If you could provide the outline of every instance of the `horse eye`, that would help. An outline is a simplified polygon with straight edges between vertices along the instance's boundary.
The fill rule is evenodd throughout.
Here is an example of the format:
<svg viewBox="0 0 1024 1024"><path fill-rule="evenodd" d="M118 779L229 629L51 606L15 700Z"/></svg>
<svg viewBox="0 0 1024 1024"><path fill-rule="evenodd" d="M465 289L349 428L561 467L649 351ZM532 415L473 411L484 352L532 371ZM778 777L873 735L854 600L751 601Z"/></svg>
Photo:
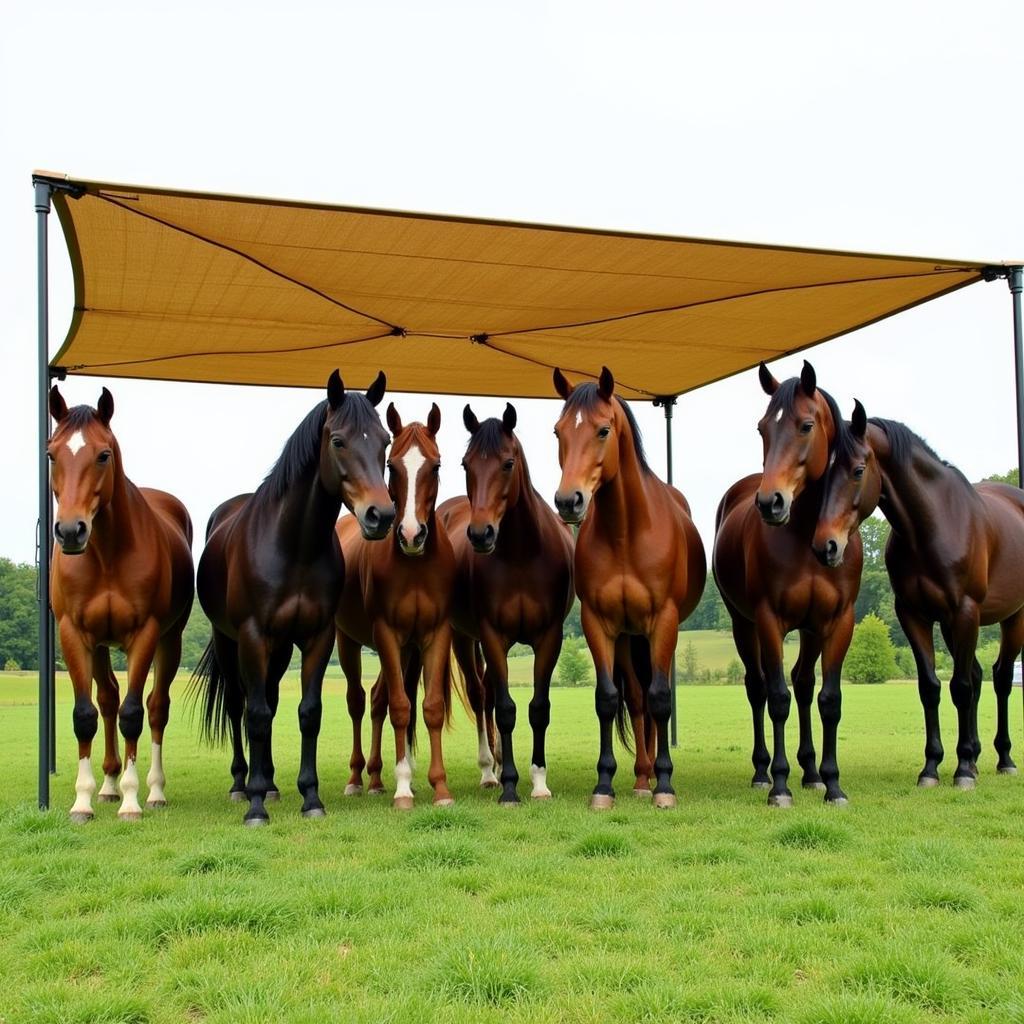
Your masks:
<svg viewBox="0 0 1024 1024"><path fill-rule="evenodd" d="M433 466L432 472L434 476L439 476L440 468L440 464Z"/></svg>
<svg viewBox="0 0 1024 1024"><path fill-rule="evenodd" d="M853 479L859 480L863 477L865 470L865 466L859 466L854 469L853 474Z"/></svg>
<svg viewBox="0 0 1024 1024"><path fill-rule="evenodd" d="M108 463L111 457L112 452L108 451L102 451L97 458L97 462L102 465Z"/></svg>
<svg viewBox="0 0 1024 1024"><path fill-rule="evenodd" d="M601 439L605 439L609 436L610 432L610 426L602 426L598 431L598 437Z"/></svg>
<svg viewBox="0 0 1024 1024"><path fill-rule="evenodd" d="M800 433L806 435L810 433L813 428L813 421L806 421L800 425Z"/></svg>
<svg viewBox="0 0 1024 1024"><path fill-rule="evenodd" d="M506 472L510 472L513 468L514 464L514 460L510 459L503 464L503 470Z"/></svg>
<svg viewBox="0 0 1024 1024"><path fill-rule="evenodd" d="M344 441L339 437L336 436L331 438L331 442L332 446L336 449L340 449L345 447Z"/></svg>

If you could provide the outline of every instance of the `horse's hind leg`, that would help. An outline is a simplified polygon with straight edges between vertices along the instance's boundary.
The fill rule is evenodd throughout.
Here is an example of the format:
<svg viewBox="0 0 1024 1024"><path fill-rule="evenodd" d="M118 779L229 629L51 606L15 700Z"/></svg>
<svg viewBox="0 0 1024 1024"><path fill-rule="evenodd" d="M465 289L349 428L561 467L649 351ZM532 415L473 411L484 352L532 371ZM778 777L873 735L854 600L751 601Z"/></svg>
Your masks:
<svg viewBox="0 0 1024 1024"><path fill-rule="evenodd" d="M166 806L166 797L164 792L165 778L162 761L164 731L169 720L170 688L180 663L181 651L181 632L176 625L162 637L157 645L154 660L154 683L146 702L151 736L151 766L146 779L148 793L146 807L152 809Z"/></svg>
<svg viewBox="0 0 1024 1024"><path fill-rule="evenodd" d="M150 618L136 634L127 652L127 692L119 710L119 727L125 742L124 769L120 784L122 799L118 812L119 818L126 821L141 820L142 809L137 798L140 786L136 763L138 742L143 726L143 694L146 681L160 641L159 626L155 618Z"/></svg>
<svg viewBox="0 0 1024 1024"><path fill-rule="evenodd" d="M839 784L839 770L837 754L837 739L838 727L841 717L841 680L842 666L852 637L854 625L854 609L852 603L829 634L824 639L822 647L822 686L817 700L823 728L821 768L820 773L825 786L825 802L835 805L847 804L847 798Z"/></svg>
<svg viewBox="0 0 1024 1024"><path fill-rule="evenodd" d="M386 685L388 710L395 737L395 776L396 786L393 804L396 809L407 810L413 808L412 769L407 752L407 732L410 720L410 703L405 690L401 652L398 640L393 631L379 621L374 628L374 640L380 656L382 676Z"/></svg>
<svg viewBox="0 0 1024 1024"><path fill-rule="evenodd" d="M267 700L270 707L272 719L276 717L280 696L280 679L288 669L293 655L292 645L286 644L271 653L268 673ZM267 773L268 785L266 797L267 802L280 801L280 792L275 781L276 768L273 759L271 735L267 742Z"/></svg>
<svg viewBox="0 0 1024 1024"><path fill-rule="evenodd" d="M752 761L754 772L751 782L751 787L767 789L771 787L771 778L768 772L770 757L765 738L764 717L767 696L765 680L761 663L760 649L755 626L725 602L731 618L734 641L739 656L745 670L745 689L752 713L753 737Z"/></svg>
<svg viewBox="0 0 1024 1024"><path fill-rule="evenodd" d="M998 756L997 771L1003 774L1016 774L1016 766L1010 756L1011 744L1009 729L1009 700L1012 689L1014 664L1024 645L1024 611L1019 611L1001 624L1001 638L998 658L992 670L997 707L997 727L994 745Z"/></svg>
<svg viewBox="0 0 1024 1024"><path fill-rule="evenodd" d="M768 710L773 729L773 753L771 765L772 785L768 798L769 806L786 807L792 806L792 794L788 786L790 767L785 748L785 728L791 705L791 700L783 665L783 636L781 627L774 613L765 606L758 610L758 637L766 686Z"/></svg>
<svg viewBox="0 0 1024 1024"><path fill-rule="evenodd" d="M984 678L984 670L975 656L972 672L971 735L972 752L970 766L974 776L978 776L977 762L981 755L982 747L978 726L978 711Z"/></svg>
<svg viewBox="0 0 1024 1024"><path fill-rule="evenodd" d="M317 769L317 747L322 718L322 689L324 676L334 643L334 627L329 624L318 637L311 641L302 653L301 677L302 695L298 710L301 739L300 768L297 781L297 785L303 801L301 812L304 817L323 817L325 813L323 804L319 797L319 781Z"/></svg>
<svg viewBox="0 0 1024 1024"><path fill-rule="evenodd" d="M494 772L495 760L487 732L484 712L485 700L482 676L479 672L475 655L475 642L465 634L454 633L452 643L452 650L464 682L464 688L469 705L473 713L476 725L478 750L477 757L477 765L481 772L480 788L494 788L500 785Z"/></svg>
<svg viewBox="0 0 1024 1024"><path fill-rule="evenodd" d="M246 693L245 711L250 753L250 766L246 789L249 807L244 817L245 825L262 825L268 823L270 818L265 806L270 779L270 739L272 730L273 714L267 692L272 689L268 678L271 660L268 640L254 621L250 618L239 631L238 644L239 669Z"/></svg>
<svg viewBox="0 0 1024 1024"><path fill-rule="evenodd" d="M372 687L370 696L371 706L371 743L369 757L367 762L368 784L368 795L382 795L386 792L382 779L383 760L382 755L382 739L384 722L388 713L388 691L386 681L381 671Z"/></svg>
<svg viewBox="0 0 1024 1024"><path fill-rule="evenodd" d="M651 797L650 777L654 770L653 761L649 755L649 716L646 711L645 691L648 681L641 682L632 660L631 637L624 633L615 640L615 662L623 677L624 683L622 696L632 725L635 757L634 766L635 783L633 789L634 795L641 797Z"/></svg>
<svg viewBox="0 0 1024 1024"><path fill-rule="evenodd" d="M232 748L232 758L230 770L233 779L229 795L232 800L240 802L246 798L246 781L248 769L243 738L242 720L245 708L244 690L239 676L237 642L214 628L213 639L217 664L224 677L224 706L229 725Z"/></svg>
<svg viewBox="0 0 1024 1024"><path fill-rule="evenodd" d="M897 599L895 605L897 617L911 647L917 667L919 696L924 713L925 727L925 763L918 777L917 785L923 787L933 787L939 784L938 767L944 757L939 716L939 706L941 698L941 684L936 674L933 631L933 623L923 619Z"/></svg>
<svg viewBox="0 0 1024 1024"><path fill-rule="evenodd" d="M362 772L366 765L366 760L363 752L361 727L366 705L366 698L361 679L361 646L350 639L338 629L337 636L337 643L341 667L346 679L346 701L353 732L352 752L349 760L350 775L344 791L346 796L360 795L363 791L363 783Z"/></svg>
<svg viewBox="0 0 1024 1024"><path fill-rule="evenodd" d="M821 652L821 643L815 634L807 630L800 630L800 652L791 674L794 695L797 703L799 723L799 741L797 759L803 771L802 786L806 789L826 789L817 768L812 729L811 706L813 701L815 680L815 665Z"/></svg>
<svg viewBox="0 0 1024 1024"><path fill-rule="evenodd" d="M974 752L972 731L973 689L973 672L979 625L978 605L966 599L948 627L943 625L943 634L953 656L954 666L950 686L950 693L958 714L957 768L954 774L954 785L962 789L974 788L976 775L971 766Z"/></svg>
<svg viewBox="0 0 1024 1024"><path fill-rule="evenodd" d="M117 714L120 701L118 684L110 663L109 648L97 647L93 656L93 673L97 688L97 701L104 726L105 752L103 764L104 780L98 795L98 802L110 803L119 801L118 780L122 766L119 750L117 723Z"/></svg>
<svg viewBox="0 0 1024 1024"><path fill-rule="evenodd" d="M501 768L500 779L502 791L498 801L502 804L519 804L517 789L519 777L514 758L513 737L517 714L516 705L509 692L507 654L510 644L487 624L483 623L481 629L481 638L487 665L485 673L486 686L493 690L495 701L495 716L501 743Z"/></svg>
<svg viewBox="0 0 1024 1024"><path fill-rule="evenodd" d="M447 784L447 777L443 759L442 730L450 711L451 663L451 627L445 620L425 645L422 652L422 664L424 683L423 718L428 730L431 750L428 779L434 791L434 805L447 806L455 803ZM418 670L418 659L413 655L415 666Z"/></svg>
<svg viewBox="0 0 1024 1024"><path fill-rule="evenodd" d="M546 799L552 796L547 784L545 739L550 720L550 690L551 678L559 657L562 641L562 622L556 622L534 647L534 694L529 706L529 719L533 734L533 755L531 760L530 773L532 786L531 795L532 799Z"/></svg>

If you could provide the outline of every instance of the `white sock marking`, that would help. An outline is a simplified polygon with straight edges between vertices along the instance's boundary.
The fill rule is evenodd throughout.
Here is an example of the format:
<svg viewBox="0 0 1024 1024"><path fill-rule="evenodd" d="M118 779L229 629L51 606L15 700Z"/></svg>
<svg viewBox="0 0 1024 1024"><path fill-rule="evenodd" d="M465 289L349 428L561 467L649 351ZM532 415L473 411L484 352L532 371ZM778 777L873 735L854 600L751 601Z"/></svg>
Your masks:
<svg viewBox="0 0 1024 1024"><path fill-rule="evenodd" d="M419 529L419 524L416 516L417 498L419 481L418 476L419 471L425 461L425 456L418 446L413 444L401 459L405 467L407 479L407 492L404 513L400 528L406 542L411 544Z"/></svg>
<svg viewBox="0 0 1024 1024"><path fill-rule="evenodd" d="M161 743L152 742L152 763L146 781L149 790L147 804L162 803L167 802L163 790L165 782L165 777L162 766L162 756Z"/></svg>
<svg viewBox="0 0 1024 1024"><path fill-rule="evenodd" d="M407 797L412 798L413 794L411 788L412 770L407 756L396 764L395 771L396 784L395 797Z"/></svg>
<svg viewBox="0 0 1024 1024"><path fill-rule="evenodd" d="M104 780L100 792L100 796L119 796L117 777L112 775L104 775Z"/></svg>
<svg viewBox="0 0 1024 1024"><path fill-rule="evenodd" d="M485 731L481 730L478 734L478 766L481 770L481 785L493 784L498 781L494 772L494 759L490 749Z"/></svg>
<svg viewBox="0 0 1024 1024"><path fill-rule="evenodd" d="M86 442L83 435L82 431L77 431L67 440L66 445L73 456L77 455L78 451L85 446Z"/></svg>
<svg viewBox="0 0 1024 1024"><path fill-rule="evenodd" d="M530 774L532 785L531 797L537 798L550 797L551 792L546 783L546 767L541 767L531 764L530 769Z"/></svg>
<svg viewBox="0 0 1024 1024"><path fill-rule="evenodd" d="M76 792L76 800L70 811L71 814L82 814L91 816L93 812L91 802L92 796L96 789L96 785L91 766L90 758L86 757L79 760L79 768L75 786Z"/></svg>
<svg viewBox="0 0 1024 1024"><path fill-rule="evenodd" d="M139 779L134 758L130 759L125 766L121 779L120 785L122 796L122 803L118 811L119 816L141 814L142 810L138 800L139 784Z"/></svg>

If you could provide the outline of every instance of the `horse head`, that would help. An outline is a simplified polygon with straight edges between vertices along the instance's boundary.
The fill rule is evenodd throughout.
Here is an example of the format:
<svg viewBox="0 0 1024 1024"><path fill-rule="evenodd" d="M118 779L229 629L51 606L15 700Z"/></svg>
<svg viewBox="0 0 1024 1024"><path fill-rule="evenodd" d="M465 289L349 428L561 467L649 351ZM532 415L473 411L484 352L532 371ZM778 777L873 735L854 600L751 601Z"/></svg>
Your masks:
<svg viewBox="0 0 1024 1024"><path fill-rule="evenodd" d="M877 506L881 490L881 475L878 461L867 438L867 420L864 407L856 400L848 431L844 431L831 459L812 547L816 556L822 564L833 568L841 565L850 536Z"/></svg>
<svg viewBox="0 0 1024 1024"><path fill-rule="evenodd" d="M828 397L817 386L814 368L805 360L800 376L779 383L762 362L758 368L762 389L772 398L757 427L763 442L763 475L754 500L764 522L770 525L782 525L788 521L792 504L809 481L820 480L827 468L830 444L835 435L836 425Z"/></svg>
<svg viewBox="0 0 1024 1024"><path fill-rule="evenodd" d="M48 406L57 426L48 444L47 452L51 467L51 487L58 504L54 522L54 537L62 552L69 555L80 554L86 550L96 515L111 502L118 475L123 473L120 463L120 449L109 425L115 408L111 394L104 386L95 409L85 404L69 409L57 386L52 386Z"/></svg>
<svg viewBox="0 0 1024 1024"><path fill-rule="evenodd" d="M327 404L320 449L320 479L329 493L339 493L344 504L357 518L364 537L371 540L381 539L386 535L395 519L395 509L383 478L385 450L390 438L376 411L385 391L386 379L382 370L365 394L346 390L339 373L336 369L330 376L327 386Z"/></svg>
<svg viewBox="0 0 1024 1024"><path fill-rule="evenodd" d="M442 420L437 403L433 403L426 424L415 422L403 426L400 416L392 402L387 409L387 422L393 436L393 442L387 464L389 472L388 489L397 511L398 522L397 537L402 551L407 555L418 556L424 553L428 537L428 525L433 518L439 483L440 457L436 436Z"/></svg>
<svg viewBox="0 0 1024 1024"><path fill-rule="evenodd" d="M469 404L464 407L463 421L472 438L462 463L466 473L467 491L471 512L467 533L471 545L477 553L488 554L494 551L502 520L509 506L517 503L521 491L523 462L522 451L514 434L517 418L516 409L508 402L501 420L493 417L480 423Z"/></svg>

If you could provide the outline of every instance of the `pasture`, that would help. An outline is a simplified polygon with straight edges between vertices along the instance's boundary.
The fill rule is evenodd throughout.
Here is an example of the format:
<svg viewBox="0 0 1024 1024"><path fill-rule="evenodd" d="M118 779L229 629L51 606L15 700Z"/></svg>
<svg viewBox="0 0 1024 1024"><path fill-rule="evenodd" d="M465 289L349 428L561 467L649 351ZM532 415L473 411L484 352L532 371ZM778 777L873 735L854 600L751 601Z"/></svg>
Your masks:
<svg viewBox="0 0 1024 1024"><path fill-rule="evenodd" d="M802 1024L1024 1021L1024 946L1020 941L1024 884L1024 779L995 775L993 700L987 683L980 711L984 746L978 790L960 793L951 786L954 718L948 696L942 705L947 753L941 789L916 790L923 740L916 685L847 686L839 752L850 808L826 809L819 794L796 790L793 810L769 810L763 793L749 789L749 712L742 686L680 688L680 746L675 753L679 809L661 814L630 796L632 759L619 749L618 806L603 815L587 810L597 750L592 691L555 689L549 747L550 802L530 804L528 779L519 783L523 806L506 810L477 788L474 730L458 705L445 744L454 809L430 808L422 727L416 811L398 814L387 799L342 798L350 736L340 680L333 669L326 688L320 766L326 820L301 820L294 780L299 760L294 679L285 686L274 740L282 802L270 806L272 826L255 832L241 827L242 806L228 802L228 753L200 746L184 703L185 679L176 682L165 754L169 807L134 826L116 821L116 805L98 805L95 821L79 828L68 823L76 757L67 679L58 676L58 776L52 780L54 811L41 815L34 807L36 723L33 677L0 676L0 713L6 779L0 797L0 1020L8 1024L142 1024L146 1022L531 1022L796 1022ZM520 772L526 775L529 690L518 688ZM142 774L149 765L147 732L139 748ZM1013 723L1019 735L1020 695L1015 690Z"/></svg>

